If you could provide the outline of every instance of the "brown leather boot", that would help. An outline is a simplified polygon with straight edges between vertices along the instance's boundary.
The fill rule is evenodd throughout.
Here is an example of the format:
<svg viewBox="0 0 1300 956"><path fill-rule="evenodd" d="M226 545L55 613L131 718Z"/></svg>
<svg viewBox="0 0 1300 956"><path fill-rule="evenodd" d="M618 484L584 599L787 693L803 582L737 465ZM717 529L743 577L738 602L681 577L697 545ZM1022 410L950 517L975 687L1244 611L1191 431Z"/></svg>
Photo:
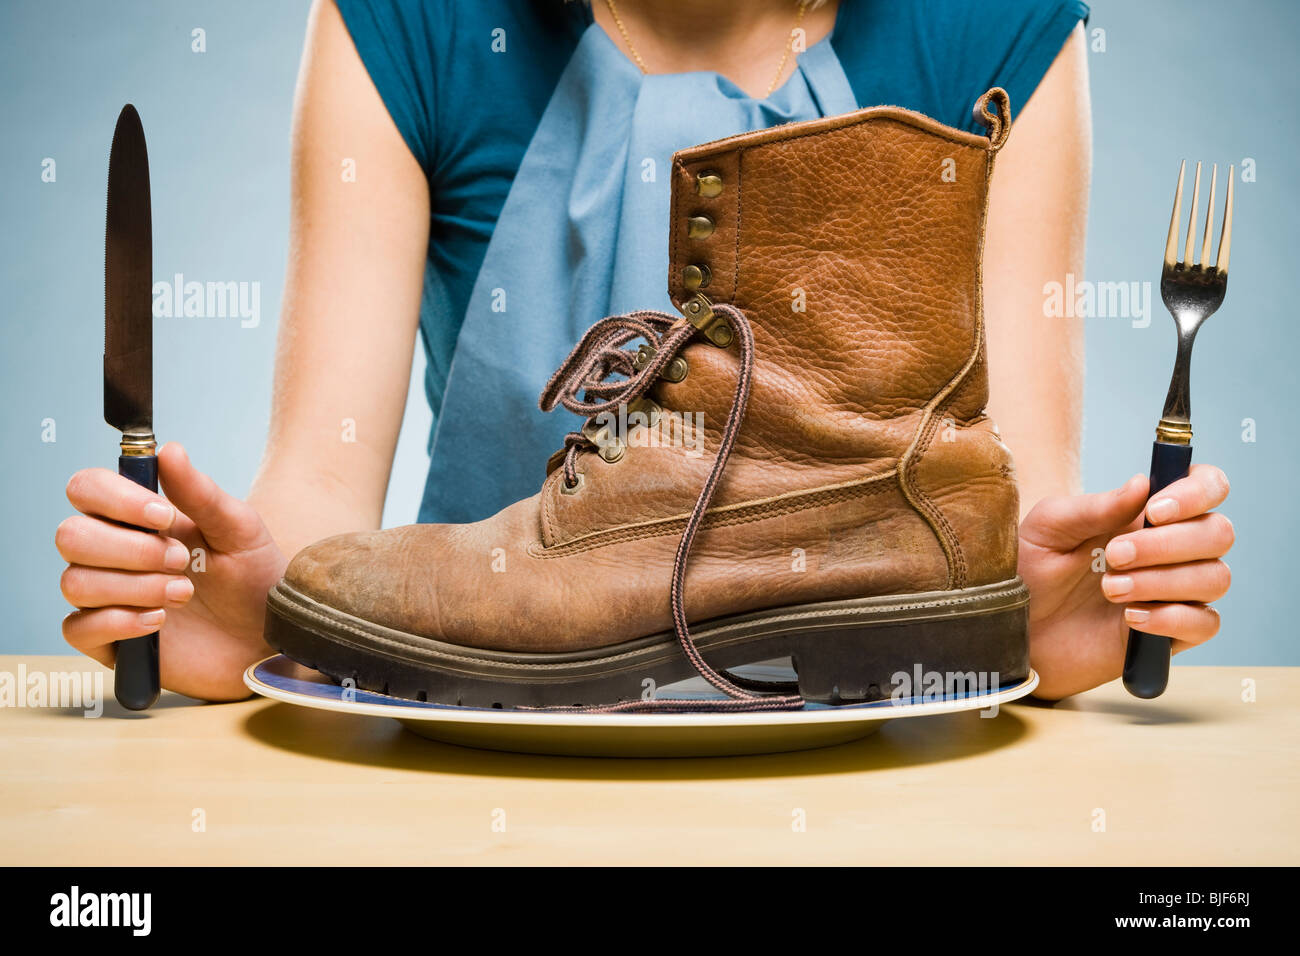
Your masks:
<svg viewBox="0 0 1300 956"><path fill-rule="evenodd" d="M792 686L758 687L721 669L790 655L803 699L837 704L889 697L898 672L981 673L1005 684L1028 676L1027 593L1016 572L1018 502L1011 456L986 413L987 373L981 303L981 256L989 176L1010 124L1006 93L995 88L975 106L988 138L957 130L910 111L884 107L740 135L679 152L673 162L669 286L683 318L650 312L612 317L594 325L542 395L544 409L558 404L599 418L568 437L538 494L469 525L420 525L333 537L299 552L268 599L267 640L287 656L363 687L406 698L477 706L642 705L643 690L700 674L729 695L724 707L742 710L802 706Z"/></svg>

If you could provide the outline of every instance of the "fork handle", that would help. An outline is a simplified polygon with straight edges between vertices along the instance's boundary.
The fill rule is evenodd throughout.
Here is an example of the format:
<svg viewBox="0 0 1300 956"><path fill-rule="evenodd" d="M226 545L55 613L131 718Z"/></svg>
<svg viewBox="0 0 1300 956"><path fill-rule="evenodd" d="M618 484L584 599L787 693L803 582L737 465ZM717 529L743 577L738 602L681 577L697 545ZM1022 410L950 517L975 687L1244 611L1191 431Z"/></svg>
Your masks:
<svg viewBox="0 0 1300 956"><path fill-rule="evenodd" d="M1169 675L1171 639L1165 636L1153 635L1130 628L1123 673L1123 685L1136 698L1151 699L1160 696L1166 688ZM1175 444L1156 441L1153 445L1150 475L1150 497L1188 474L1192 456L1192 445ZM1145 520L1144 527L1151 527L1150 520Z"/></svg>

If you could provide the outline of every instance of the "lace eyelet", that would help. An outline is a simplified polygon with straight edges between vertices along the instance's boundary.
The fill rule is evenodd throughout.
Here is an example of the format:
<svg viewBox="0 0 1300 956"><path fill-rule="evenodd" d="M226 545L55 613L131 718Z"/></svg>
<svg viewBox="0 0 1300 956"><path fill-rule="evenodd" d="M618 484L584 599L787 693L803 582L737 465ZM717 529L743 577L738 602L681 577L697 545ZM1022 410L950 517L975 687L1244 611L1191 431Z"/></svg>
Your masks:
<svg viewBox="0 0 1300 956"><path fill-rule="evenodd" d="M616 440L601 446L597 449L599 455L605 463L614 464L621 460L624 456L626 449L625 443Z"/></svg>
<svg viewBox="0 0 1300 956"><path fill-rule="evenodd" d="M705 170L696 175L695 190L697 194L706 199L716 198L723 192L723 181L721 175L713 170Z"/></svg>
<svg viewBox="0 0 1300 956"><path fill-rule="evenodd" d="M660 378L670 383L678 383L684 380L689 370L689 366L684 356L677 355L667 364L660 374ZM642 344L633 358L633 367L635 371L640 372L648 366L658 351L653 346Z"/></svg>
<svg viewBox="0 0 1300 956"><path fill-rule="evenodd" d="M713 219L705 215L696 215L688 218L687 225L688 237L693 240L702 240L707 239L713 235L716 227Z"/></svg>
<svg viewBox="0 0 1300 956"><path fill-rule="evenodd" d="M577 482L571 488L567 483L562 476L560 482L560 488L561 494L568 496L575 495L585 486L585 475L581 472L577 472Z"/></svg>

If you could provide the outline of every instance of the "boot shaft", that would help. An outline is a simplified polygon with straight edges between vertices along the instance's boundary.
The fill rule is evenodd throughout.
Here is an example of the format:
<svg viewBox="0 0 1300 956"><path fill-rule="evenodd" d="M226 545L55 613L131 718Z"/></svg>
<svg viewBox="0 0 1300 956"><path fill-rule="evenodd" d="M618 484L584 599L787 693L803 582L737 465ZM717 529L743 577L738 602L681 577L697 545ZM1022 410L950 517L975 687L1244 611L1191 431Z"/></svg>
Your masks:
<svg viewBox="0 0 1300 956"><path fill-rule="evenodd" d="M707 326L710 302L729 302L749 315L756 341L756 400L779 400L807 430L825 424L842 433L847 409L880 421L919 411L959 377L961 388L948 413L967 421L981 412L988 398L981 316L981 257L989 177L1007 128L1005 115L984 114L985 97L976 109L994 129L988 138L952 129L913 112L886 107L746 134L678 152L673 163L669 289L673 301L694 324ZM665 397L717 414L710 397L714 374L704 374ZM687 362L727 379L735 365L701 345L690 348ZM898 446L908 428L864 438L859 453L874 457ZM798 395L788 393L798 377Z"/></svg>

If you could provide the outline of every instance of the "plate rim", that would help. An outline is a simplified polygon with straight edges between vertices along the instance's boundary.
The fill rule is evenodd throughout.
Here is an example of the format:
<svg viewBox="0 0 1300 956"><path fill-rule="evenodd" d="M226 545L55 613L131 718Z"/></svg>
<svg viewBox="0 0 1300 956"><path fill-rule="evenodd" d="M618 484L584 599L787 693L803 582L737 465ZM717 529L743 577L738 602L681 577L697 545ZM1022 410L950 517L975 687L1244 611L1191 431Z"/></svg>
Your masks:
<svg viewBox="0 0 1300 956"><path fill-rule="evenodd" d="M284 690L265 683L256 674L257 669L277 658L291 659L275 653L248 666L243 673L244 684L257 695L280 702L338 713L383 717L400 720L503 725L593 728L708 727L728 727L872 721L984 709L996 703L999 707L1029 695L1039 685L1039 675L1031 668L1026 680L987 694L947 700L885 706L877 702L812 710L727 713L584 713L417 706L403 706L404 700L392 697L393 704L335 700Z"/></svg>

